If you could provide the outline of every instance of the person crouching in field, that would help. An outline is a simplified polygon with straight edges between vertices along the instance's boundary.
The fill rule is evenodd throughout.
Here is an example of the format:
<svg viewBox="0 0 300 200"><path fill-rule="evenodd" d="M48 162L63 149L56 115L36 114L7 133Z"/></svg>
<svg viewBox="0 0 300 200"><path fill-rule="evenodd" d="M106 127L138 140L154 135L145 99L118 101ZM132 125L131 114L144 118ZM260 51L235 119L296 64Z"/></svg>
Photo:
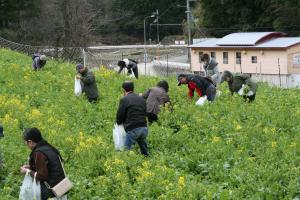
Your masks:
<svg viewBox="0 0 300 200"><path fill-rule="evenodd" d="M194 93L195 89L197 93L198 93L199 97L205 96L206 95L208 101L214 101L216 96L216 88L212 80L206 77L198 76L200 75L186 74L180 74L178 77L178 86L180 86L182 84L187 84L189 89L188 96L191 100L192 99L194 95Z"/></svg>
<svg viewBox="0 0 300 200"><path fill-rule="evenodd" d="M78 74L76 77L76 78L81 80L82 86L82 92L85 93L86 96L91 103L96 103L98 100L98 90L94 73L90 71L85 67L81 64L78 64L76 67L76 72L77 70Z"/></svg>
<svg viewBox="0 0 300 200"><path fill-rule="evenodd" d="M125 68L127 68L127 73L128 75L132 75L132 71L133 71L135 78L138 79L138 72L137 61L131 59L127 59L128 58L118 61L118 65L120 68L118 72L118 73L122 73L120 72Z"/></svg>
<svg viewBox="0 0 300 200"><path fill-rule="evenodd" d="M45 66L47 59L48 58L44 55L39 54L41 53L35 53L34 55L33 53L32 60L33 60L32 67L34 71L39 70Z"/></svg>
<svg viewBox="0 0 300 200"><path fill-rule="evenodd" d="M29 165L23 165L20 169L21 174L29 173L32 177L36 176L36 179L40 181L41 189L41 199L44 200L55 197L51 189L47 188L47 183L51 187L56 185L65 178L65 176L62 164L62 158L58 150L47 142L47 141L43 139L41 132L36 128L25 129L23 137L24 141L27 146L31 151L29 158Z"/></svg>
<svg viewBox="0 0 300 200"><path fill-rule="evenodd" d="M152 123L158 120L158 114L160 111L160 106L164 106L166 103L170 102L170 98L168 94L169 86L167 81L163 80L158 82L157 86L150 89L141 95L145 100L146 98L147 114L148 120L151 124Z"/></svg>
<svg viewBox="0 0 300 200"><path fill-rule="evenodd" d="M146 101L140 96L134 93L134 83L129 81L125 81L122 85L124 96L120 101L117 113L116 120L118 125L122 125L123 123L126 133L125 145L126 149L130 150L133 144L137 142L140 148L141 153L145 156L149 156L148 149L146 139L148 134L148 130L146 118Z"/></svg>
<svg viewBox="0 0 300 200"><path fill-rule="evenodd" d="M252 81L249 75L245 74L234 74L229 71L224 71L222 77L221 83L225 81L228 83L228 86L231 93L237 93L242 96L243 96L244 99L249 101L250 102L254 101L255 99L257 88L258 87L256 82Z"/></svg>

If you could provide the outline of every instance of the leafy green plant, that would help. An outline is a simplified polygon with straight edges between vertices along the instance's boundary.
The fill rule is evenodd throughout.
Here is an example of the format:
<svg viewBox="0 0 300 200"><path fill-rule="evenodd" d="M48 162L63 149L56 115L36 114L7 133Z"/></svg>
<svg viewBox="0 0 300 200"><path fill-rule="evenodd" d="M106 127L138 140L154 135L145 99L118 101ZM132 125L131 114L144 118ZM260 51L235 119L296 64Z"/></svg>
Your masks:
<svg viewBox="0 0 300 200"><path fill-rule="evenodd" d="M0 121L5 129L5 138L0 140L4 163L4 167L0 174L0 199L16 199L23 178L19 173L19 167L25 163L30 152L22 141L23 128L34 126L40 128L45 138L62 152L67 172L75 186L69 194L69 199L269 199L292 199L299 194L299 166L300 97L298 89L279 89L260 83L257 98L253 103L246 103L237 95L231 96L225 84L220 86L221 94L215 102L199 107L195 105L196 97L191 101L187 99L187 90L185 86L177 87L175 76L167 79L170 85L170 96L174 105L172 113L166 106L159 115L159 122L150 125L148 141L150 152L150 158L141 157L137 146L133 151L115 152L112 137L112 130L119 101L122 96L121 84L127 78L104 68L95 72L100 95L99 104L91 104L83 97L74 97L74 64L57 62L53 60L49 61L43 70L37 72L31 71L31 58L27 56L4 49L0 49ZM157 83L161 78L143 76L138 80L134 80L136 93L143 92Z"/></svg>

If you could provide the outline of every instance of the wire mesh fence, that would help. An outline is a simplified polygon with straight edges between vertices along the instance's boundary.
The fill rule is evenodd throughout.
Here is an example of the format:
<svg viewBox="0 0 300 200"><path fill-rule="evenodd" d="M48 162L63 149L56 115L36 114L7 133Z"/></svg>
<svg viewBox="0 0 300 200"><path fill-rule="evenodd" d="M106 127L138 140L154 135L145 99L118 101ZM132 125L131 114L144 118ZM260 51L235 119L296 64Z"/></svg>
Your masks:
<svg viewBox="0 0 300 200"><path fill-rule="evenodd" d="M170 48L162 50L155 48L149 49L147 54L143 49L142 51L133 49L115 49L115 51L105 52L88 48L84 55L85 59L85 65L91 68L102 66L106 67L113 70L118 70L119 68L117 64L119 60L123 60L125 58L129 58L134 60L138 62L139 73L143 75L158 76L169 76L180 73L190 73L190 66L187 62L187 53L186 49L174 49Z"/></svg>
<svg viewBox="0 0 300 200"><path fill-rule="evenodd" d="M191 73L190 66L187 61L187 51L186 47L181 48L163 47L159 46L145 49L143 46L137 46L133 48L120 48L116 47L107 49L103 48L92 48L70 47L59 47L37 46L26 45L13 42L0 37L0 47L9 49L24 53L28 55L32 55L35 53L41 53L53 58L73 62L82 63L89 68L98 69L102 66L112 70L118 70L119 68L117 65L118 61L128 58L138 61L139 74L150 76L171 76L180 73Z"/></svg>
<svg viewBox="0 0 300 200"><path fill-rule="evenodd" d="M8 48L12 50L20 52L28 55L32 55L35 53L40 53L44 54L49 57L54 57L52 58L60 59L66 61L66 60L70 61L79 62L83 62L83 56L82 52L83 48L77 47L63 47L65 48L59 47L38 46L34 46L16 43L5 39L1 37L0 38L0 47L4 48Z"/></svg>

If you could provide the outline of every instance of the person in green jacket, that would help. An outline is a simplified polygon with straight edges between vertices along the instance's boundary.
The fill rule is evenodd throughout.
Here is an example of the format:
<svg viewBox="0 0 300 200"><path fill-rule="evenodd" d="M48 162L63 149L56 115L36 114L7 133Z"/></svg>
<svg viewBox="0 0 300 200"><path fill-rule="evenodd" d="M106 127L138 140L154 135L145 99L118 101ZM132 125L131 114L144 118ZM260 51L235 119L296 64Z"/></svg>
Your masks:
<svg viewBox="0 0 300 200"><path fill-rule="evenodd" d="M96 82L94 73L90 71L85 67L81 64L78 64L76 67L76 72L77 70L78 74L76 77L76 78L81 80L82 91L87 97L90 103L96 103L98 100L98 90Z"/></svg>
<svg viewBox="0 0 300 200"><path fill-rule="evenodd" d="M250 102L254 101L255 99L257 88L258 87L256 82L252 81L250 76L246 74L234 74L229 71L224 71L222 76L221 83L225 81L229 84L228 85L229 89L232 94L235 92L242 96L247 100Z"/></svg>

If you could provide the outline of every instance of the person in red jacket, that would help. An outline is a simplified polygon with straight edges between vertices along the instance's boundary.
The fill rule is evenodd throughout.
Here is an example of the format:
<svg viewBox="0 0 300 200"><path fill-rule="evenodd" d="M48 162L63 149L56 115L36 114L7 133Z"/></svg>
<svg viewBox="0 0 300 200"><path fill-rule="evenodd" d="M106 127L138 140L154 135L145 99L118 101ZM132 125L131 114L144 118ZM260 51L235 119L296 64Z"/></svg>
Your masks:
<svg viewBox="0 0 300 200"><path fill-rule="evenodd" d="M208 78L196 75L190 74L180 74L178 77L178 86L180 86L182 84L187 84L189 89L188 96L189 98L193 98L195 89L199 96L200 97L205 96L206 94L208 102L209 101L214 101L216 96L216 88L213 82L213 81Z"/></svg>

